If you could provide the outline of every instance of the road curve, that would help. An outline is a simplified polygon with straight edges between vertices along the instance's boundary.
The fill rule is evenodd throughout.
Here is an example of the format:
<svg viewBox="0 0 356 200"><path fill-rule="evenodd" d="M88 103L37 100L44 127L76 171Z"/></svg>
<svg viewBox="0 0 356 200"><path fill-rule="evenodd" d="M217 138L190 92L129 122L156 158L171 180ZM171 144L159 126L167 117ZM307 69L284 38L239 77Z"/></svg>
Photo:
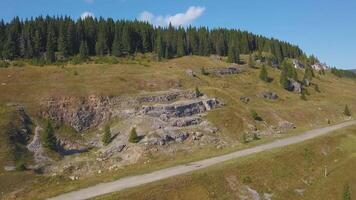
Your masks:
<svg viewBox="0 0 356 200"><path fill-rule="evenodd" d="M150 173L122 178L112 182L102 183L94 186L63 194L49 199L52 200L79 200L91 198L102 195L123 190L129 188L135 187L144 184L191 172L230 160L273 149L301 142L323 135L325 135L339 129L353 125L356 125L356 120L353 120L322 128L311 130L299 135L293 136L257 146L227 154L202 160L155 171Z"/></svg>

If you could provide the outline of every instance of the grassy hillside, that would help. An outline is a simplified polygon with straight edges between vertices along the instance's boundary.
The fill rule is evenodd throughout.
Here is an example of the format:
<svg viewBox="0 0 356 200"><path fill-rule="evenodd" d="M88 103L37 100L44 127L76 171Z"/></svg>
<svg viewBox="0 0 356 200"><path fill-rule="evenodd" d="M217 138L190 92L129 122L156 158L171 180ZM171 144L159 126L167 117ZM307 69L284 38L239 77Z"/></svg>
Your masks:
<svg viewBox="0 0 356 200"><path fill-rule="evenodd" d="M356 113L356 97L354 93L356 86L355 80L339 78L328 72L324 76L316 75L312 82L318 84L321 92L316 92L313 86L308 88L307 102L300 99L300 95L282 89L279 83L280 70L267 67L269 76L275 80L269 83L263 82L258 78L260 69L252 69L243 64L244 73L235 75L217 76L211 75L207 76L201 75L201 68L231 66L222 60L206 57L190 56L157 62L152 60L149 55L141 55L132 59L123 59L117 64L97 64L93 63L77 65L53 66L40 67L36 66L12 67L0 69L0 112L0 129L12 120L11 116L12 110L5 104L12 103L18 103L25 106L26 110L33 119L37 120L39 109L39 104L48 97L55 96L88 96L93 94L100 95L136 95L143 92L160 91L172 89L193 89L197 87L204 93L211 97L216 97L226 104L224 107L210 111L206 117L219 129L220 136L225 137L236 144L218 151L215 146L208 146L202 149L198 148L193 152L185 151L176 151L174 156L170 155L155 156L147 155L135 165L126 167L117 171L110 171L94 176L81 178L77 181L71 181L66 174L58 176L48 176L38 175L33 172L1 172L0 182L4 183L3 192L17 191L17 199L41 198L87 186L100 182L113 180L125 176L140 173L225 153L242 148L272 140L276 136L266 134L261 140L246 144L240 144L243 133L249 129L247 124L254 125L260 130L268 129L284 119L295 124L297 128L288 134L298 133L311 128L328 125L328 121L335 123L346 120L343 112L345 104L348 104L352 113ZM279 99L275 101L265 100L258 95L263 91L272 91L278 93ZM265 120L257 123L250 114L253 109ZM76 133L65 127L60 128L64 131L62 136L67 138ZM251 100L247 105L239 100L241 96L248 96ZM186 74L187 69L192 69L198 77L192 78ZM2 142L0 148L2 155L7 155L4 146ZM12 183L16 183L12 180L19 180L18 187L6 186ZM7 159L2 156L0 163L7 163ZM144 165L145 159L152 160L150 164ZM205 194L204 188L196 187ZM299 77L303 77L303 72L299 71ZM81 159L80 155L72 157L76 159ZM204 181L206 182L217 177L213 177ZM242 59L247 60L247 56L242 56ZM95 135L97 130L91 130ZM2 137L5 132L1 129ZM266 167L270 164L266 160ZM26 179L27 175L33 179ZM91 152L87 152L90 157Z"/></svg>
<svg viewBox="0 0 356 200"><path fill-rule="evenodd" d="M356 164L356 126L342 130L338 131L332 135L312 140L304 143L241 159L216 166L187 175L176 177L156 183L150 184L121 192L97 198L102 200L117 199L134 199L138 200L171 199L235 199L244 194L248 196L250 194L242 189L247 186L256 191L261 195L265 193L271 194L274 199L302 199L329 200L343 199L345 185L349 185L352 198L356 198L356 174L353 172ZM325 167L327 171L325 178Z"/></svg>

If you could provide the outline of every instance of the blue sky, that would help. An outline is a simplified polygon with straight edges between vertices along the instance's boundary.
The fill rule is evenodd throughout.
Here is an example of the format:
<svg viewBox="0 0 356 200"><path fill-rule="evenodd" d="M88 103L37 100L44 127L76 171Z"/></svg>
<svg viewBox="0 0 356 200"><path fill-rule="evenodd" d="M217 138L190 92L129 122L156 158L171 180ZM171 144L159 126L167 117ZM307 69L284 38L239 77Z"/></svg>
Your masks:
<svg viewBox="0 0 356 200"><path fill-rule="evenodd" d="M111 17L115 19L131 19L140 18L161 25L171 21L178 25L185 25L190 24L199 26L237 28L270 37L281 39L299 45L307 54L315 54L323 61L333 66L344 68L356 68L356 0L300 0L296 1L288 0L166 0L0 0L0 17L7 21L15 16L19 16L23 18L41 15L68 15L78 19L85 12L90 13L96 16Z"/></svg>

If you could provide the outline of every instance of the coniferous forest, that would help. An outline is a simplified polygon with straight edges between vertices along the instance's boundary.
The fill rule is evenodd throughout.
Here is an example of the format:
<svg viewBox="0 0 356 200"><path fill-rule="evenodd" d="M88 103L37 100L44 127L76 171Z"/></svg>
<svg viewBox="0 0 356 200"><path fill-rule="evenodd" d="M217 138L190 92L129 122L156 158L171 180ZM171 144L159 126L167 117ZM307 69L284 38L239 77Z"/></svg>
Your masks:
<svg viewBox="0 0 356 200"><path fill-rule="evenodd" d="M59 59L63 59L75 56L87 57L88 56L99 56L110 55L120 57L140 53L155 52L158 58L168 58L178 57L186 55L196 55L207 56L213 54L224 56L231 54L229 57L238 58L240 54L249 54L253 52L269 52L274 57L276 61L280 62L285 58L296 58L305 54L299 47L286 42L253 34L248 32L235 29L227 29L223 28L209 29L206 27L175 27L171 26L163 27L155 27L147 22L120 20L116 21L110 18L96 18L88 17L84 19L73 20L69 17L41 17L22 20L18 17L9 22L0 21L0 57L7 60L20 59L18 58L45 60L50 63Z"/></svg>

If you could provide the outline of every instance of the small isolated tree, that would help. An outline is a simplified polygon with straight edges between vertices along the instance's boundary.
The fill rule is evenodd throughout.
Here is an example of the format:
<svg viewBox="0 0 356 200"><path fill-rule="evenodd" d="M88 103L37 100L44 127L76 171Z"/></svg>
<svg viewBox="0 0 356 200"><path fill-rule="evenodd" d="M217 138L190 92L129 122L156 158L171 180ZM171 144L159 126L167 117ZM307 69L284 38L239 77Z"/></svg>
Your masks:
<svg viewBox="0 0 356 200"><path fill-rule="evenodd" d="M260 77L260 79L266 82L268 82L269 81L267 69L266 69L265 65L262 65L262 66L259 77Z"/></svg>
<svg viewBox="0 0 356 200"><path fill-rule="evenodd" d="M349 109L348 105L345 105L344 111L344 115L349 116L351 116L351 111Z"/></svg>
<svg viewBox="0 0 356 200"><path fill-rule="evenodd" d="M105 127L104 133L102 137L102 141L104 145L108 145L111 141L112 139L111 135L110 126L107 124Z"/></svg>
<svg viewBox="0 0 356 200"><path fill-rule="evenodd" d="M202 94L197 86L195 89L195 93L196 97L198 97L202 96Z"/></svg>
<svg viewBox="0 0 356 200"><path fill-rule="evenodd" d="M252 118L257 121L263 121L263 119L259 116L257 112L253 110L254 111L251 111Z"/></svg>
<svg viewBox="0 0 356 200"><path fill-rule="evenodd" d="M253 55L251 53L249 56L248 62L248 66L252 68L255 68L255 64Z"/></svg>
<svg viewBox="0 0 356 200"><path fill-rule="evenodd" d="M129 138L129 142L131 143L135 143L139 142L139 138L136 131L136 128L132 128L130 132Z"/></svg>
<svg viewBox="0 0 356 200"><path fill-rule="evenodd" d="M246 144L247 142L248 144L248 138L247 133L243 133L242 136L241 140L242 138L242 143Z"/></svg>
<svg viewBox="0 0 356 200"><path fill-rule="evenodd" d="M42 139L44 147L48 148L52 150L56 150L57 144L57 140L54 134L54 130L52 124L50 120L48 120L44 131Z"/></svg>
<svg viewBox="0 0 356 200"><path fill-rule="evenodd" d="M347 183L344 187L343 198L343 200L351 200L351 192L350 187Z"/></svg>

